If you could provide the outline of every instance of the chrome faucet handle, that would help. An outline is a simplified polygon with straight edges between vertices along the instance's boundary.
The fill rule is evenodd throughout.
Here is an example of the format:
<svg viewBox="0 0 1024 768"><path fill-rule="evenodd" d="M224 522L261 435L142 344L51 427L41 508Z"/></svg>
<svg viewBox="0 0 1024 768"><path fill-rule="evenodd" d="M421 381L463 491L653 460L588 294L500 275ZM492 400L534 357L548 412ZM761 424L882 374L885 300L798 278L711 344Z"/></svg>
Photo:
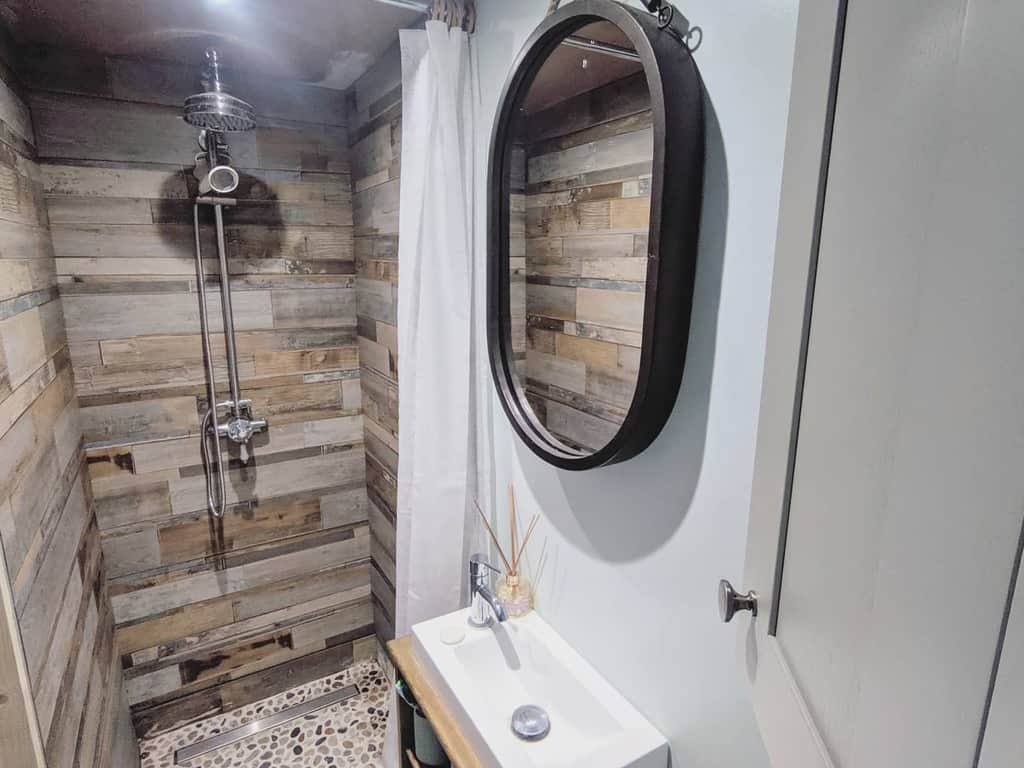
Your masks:
<svg viewBox="0 0 1024 768"><path fill-rule="evenodd" d="M475 566L483 566L497 573L500 573L500 569L490 564L485 554L480 553L476 553L471 556L469 562L470 562L471 572L476 570Z"/></svg>
<svg viewBox="0 0 1024 768"><path fill-rule="evenodd" d="M494 617L500 622L506 621L506 613L500 600L494 595L489 586L488 569L496 573L500 573L499 569L489 563L484 554L476 553L469 558L470 595L471 602L469 615L467 620L471 627L480 628L490 626Z"/></svg>

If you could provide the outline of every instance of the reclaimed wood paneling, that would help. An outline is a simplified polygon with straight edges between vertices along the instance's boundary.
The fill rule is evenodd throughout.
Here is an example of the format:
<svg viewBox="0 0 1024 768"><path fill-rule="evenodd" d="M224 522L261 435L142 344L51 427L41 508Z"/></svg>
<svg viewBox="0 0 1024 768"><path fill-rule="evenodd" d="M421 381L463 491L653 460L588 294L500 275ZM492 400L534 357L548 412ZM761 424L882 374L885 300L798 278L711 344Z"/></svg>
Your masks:
<svg viewBox="0 0 1024 768"><path fill-rule="evenodd" d="M135 724L142 734L270 695L352 658L354 646L373 635L369 536L357 314L357 270L349 143L343 94L311 86L243 77L231 82L257 109L257 129L229 137L233 163L241 174L236 206L224 211L242 390L271 426L246 452L224 448L228 467L228 510L215 524L206 513L206 486L199 455L199 423L207 406L195 270L191 199L198 193L193 171L196 131L180 119L180 103L194 88L194 69L164 62L98 57L36 47L25 50L29 96L43 160L36 182L47 205L57 272L19 277L33 288L47 277L60 288L97 522L96 535L106 558L116 639ZM207 269L214 355L223 360L216 253L210 212L204 209L202 245ZM17 350L13 376L23 380L37 360ZM4 224L0 177L0 228Z"/></svg>
<svg viewBox="0 0 1024 768"><path fill-rule="evenodd" d="M638 371L647 266L647 234L650 211L652 131L647 89L642 75L628 77L522 118L524 147L515 157L522 182L513 192L512 250L525 258L512 260L512 332L516 364L536 413L551 432L570 445L594 450L606 444L622 421L631 401Z"/></svg>
<svg viewBox="0 0 1024 768"><path fill-rule="evenodd" d="M350 110L353 117L350 128L355 250L358 272L356 295L366 447L366 473L370 529L371 585L376 633L383 641L394 637L395 522L398 446L397 247L401 145L401 60L396 47L352 86Z"/></svg>
<svg viewBox="0 0 1024 768"><path fill-rule="evenodd" d="M0 546L0 577L5 606L12 609L17 645L3 649L18 654L31 696L19 703L30 722L21 736L32 736L49 767L139 765L132 732L118 716L126 707L120 684L120 663L114 650L112 606L106 589L100 535L84 472L81 423L74 390L42 178L35 156L35 139L29 110L6 61L0 69ZM18 741L3 737L4 761L31 766L35 760L18 751ZM8 702L4 713L13 712L15 702ZM11 639L6 626L0 632Z"/></svg>

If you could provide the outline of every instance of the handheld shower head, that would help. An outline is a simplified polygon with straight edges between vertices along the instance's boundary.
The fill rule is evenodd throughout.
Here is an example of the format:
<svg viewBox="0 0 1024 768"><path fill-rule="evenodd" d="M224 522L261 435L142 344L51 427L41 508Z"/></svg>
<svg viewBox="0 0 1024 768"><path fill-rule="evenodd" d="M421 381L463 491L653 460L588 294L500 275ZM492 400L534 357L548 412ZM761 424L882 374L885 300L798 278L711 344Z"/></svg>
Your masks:
<svg viewBox="0 0 1024 768"><path fill-rule="evenodd" d="M239 183L239 173L229 165L218 165L205 171L205 163L201 166L197 164L197 171L204 169L196 174L199 180L199 195L207 195L213 193L219 195L225 195L235 191Z"/></svg>
<svg viewBox="0 0 1024 768"><path fill-rule="evenodd" d="M184 99L183 116L186 122L199 128L222 133L247 131L255 127L255 110L250 104L225 92L220 79L218 55L214 49L208 49L202 75L203 92L192 95Z"/></svg>

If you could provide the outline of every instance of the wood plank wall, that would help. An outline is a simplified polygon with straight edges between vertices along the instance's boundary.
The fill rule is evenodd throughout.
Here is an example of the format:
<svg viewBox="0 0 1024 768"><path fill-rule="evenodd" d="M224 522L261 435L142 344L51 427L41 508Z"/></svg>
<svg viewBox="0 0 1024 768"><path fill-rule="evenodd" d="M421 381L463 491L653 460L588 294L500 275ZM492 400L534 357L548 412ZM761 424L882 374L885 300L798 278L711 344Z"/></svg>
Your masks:
<svg viewBox="0 0 1024 768"><path fill-rule="evenodd" d="M36 138L24 94L14 74L12 48L4 33L0 42L0 544L0 579L9 580L34 710L48 767L139 765L121 684L121 668L114 640L112 607L104 581L100 534L85 474L80 414L76 402L40 168L36 161ZM11 759L23 766L13 745L4 743L0 763Z"/></svg>
<svg viewBox="0 0 1024 768"><path fill-rule="evenodd" d="M371 535L371 575L375 631L382 641L394 637L395 569L395 522L398 452L397 254L401 131L401 58L396 46L356 83L350 93L352 178L357 276L357 308L366 449L366 469Z"/></svg>
<svg viewBox="0 0 1024 768"><path fill-rule="evenodd" d="M225 213L243 392L271 425L249 458L230 452L229 507L222 524L213 525L207 515L198 437L200 418L206 407L198 318L190 199L198 190L192 172L197 132L180 119L180 103L197 88L195 70L171 64L33 48L23 53L42 166L40 181L47 202L89 467L129 700L140 737L251 702L375 654L356 306L356 282L346 104L341 92L227 73L228 88L257 107L259 128L230 138L233 161L242 175L238 207ZM203 246L216 290L215 247L207 218ZM211 318L219 318L219 304L212 295Z"/></svg>
<svg viewBox="0 0 1024 768"><path fill-rule="evenodd" d="M526 139L521 163L525 164L525 188L513 194L513 299L518 301L514 331L527 337L514 339L513 351L523 350L525 360L518 362L532 407L551 432L570 445L588 449L602 448L616 433L632 400L639 366L647 259L653 141L647 86L641 73L562 102L523 119Z"/></svg>

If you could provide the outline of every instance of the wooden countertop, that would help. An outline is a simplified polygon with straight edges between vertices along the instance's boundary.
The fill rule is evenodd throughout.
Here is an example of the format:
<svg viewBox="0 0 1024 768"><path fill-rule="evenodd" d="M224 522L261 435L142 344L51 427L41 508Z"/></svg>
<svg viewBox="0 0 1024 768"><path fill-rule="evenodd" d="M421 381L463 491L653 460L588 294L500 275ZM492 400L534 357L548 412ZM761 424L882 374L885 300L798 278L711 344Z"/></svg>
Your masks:
<svg viewBox="0 0 1024 768"><path fill-rule="evenodd" d="M451 763L454 768L479 768L482 763L457 724L453 714L430 682L412 647L412 639L409 635L387 642L387 651L399 674L411 688L416 699L434 730Z"/></svg>

